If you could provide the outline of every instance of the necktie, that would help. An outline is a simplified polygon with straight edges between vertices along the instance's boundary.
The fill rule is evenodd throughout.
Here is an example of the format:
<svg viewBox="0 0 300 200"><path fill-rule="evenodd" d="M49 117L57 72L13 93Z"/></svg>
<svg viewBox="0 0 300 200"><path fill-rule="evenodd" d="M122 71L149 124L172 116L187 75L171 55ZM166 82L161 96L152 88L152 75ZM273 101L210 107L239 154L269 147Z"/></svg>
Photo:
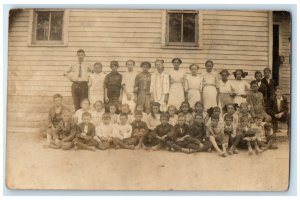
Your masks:
<svg viewBox="0 0 300 200"><path fill-rule="evenodd" d="M79 73L78 77L81 77L82 75L81 62L79 65Z"/></svg>

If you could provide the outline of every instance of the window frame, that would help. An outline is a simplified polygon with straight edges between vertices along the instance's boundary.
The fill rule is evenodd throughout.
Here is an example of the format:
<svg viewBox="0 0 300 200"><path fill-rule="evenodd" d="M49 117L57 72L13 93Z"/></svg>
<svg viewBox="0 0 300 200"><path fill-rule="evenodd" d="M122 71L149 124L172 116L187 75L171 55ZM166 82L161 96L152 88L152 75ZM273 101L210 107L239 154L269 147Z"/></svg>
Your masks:
<svg viewBox="0 0 300 200"><path fill-rule="evenodd" d="M203 21L202 12L197 10L164 10L162 13L162 35L161 40L162 48L179 49L202 49L202 35ZM196 22L195 33L196 31L195 38L195 43L183 42L169 42L169 13L191 13L196 14Z"/></svg>
<svg viewBox="0 0 300 200"><path fill-rule="evenodd" d="M68 37L69 17L69 10L61 9L31 9L29 15L28 37L28 46L67 46L68 42ZM62 40L60 41L49 41L51 40L45 41L40 41L36 40L36 19L37 21L36 13L37 11L41 12L42 11L62 11L64 12L63 19L62 36Z"/></svg>

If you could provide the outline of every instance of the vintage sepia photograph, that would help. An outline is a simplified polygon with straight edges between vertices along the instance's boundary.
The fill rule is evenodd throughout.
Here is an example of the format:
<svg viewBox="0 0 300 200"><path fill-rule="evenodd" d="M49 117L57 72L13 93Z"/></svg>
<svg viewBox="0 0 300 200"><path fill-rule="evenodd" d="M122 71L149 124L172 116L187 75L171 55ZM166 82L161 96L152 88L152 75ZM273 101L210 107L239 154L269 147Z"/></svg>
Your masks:
<svg viewBox="0 0 300 200"><path fill-rule="evenodd" d="M290 138L291 134L290 127L291 81L291 61L292 29L290 12L282 10L210 10L93 9L26 8L9 10L7 85L6 164L6 184L9 189L60 190L125 190L225 191L285 191L289 188L290 160Z"/></svg>

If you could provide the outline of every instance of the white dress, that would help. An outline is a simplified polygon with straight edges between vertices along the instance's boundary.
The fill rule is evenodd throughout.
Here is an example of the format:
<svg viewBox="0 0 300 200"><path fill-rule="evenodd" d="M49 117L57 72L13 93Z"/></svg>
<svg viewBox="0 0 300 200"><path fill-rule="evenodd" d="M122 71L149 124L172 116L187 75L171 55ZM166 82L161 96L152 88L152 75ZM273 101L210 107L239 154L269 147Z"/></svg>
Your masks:
<svg viewBox="0 0 300 200"><path fill-rule="evenodd" d="M185 91L188 92L188 101L191 107L195 107L194 106L197 101L202 101L201 97L202 85L202 76L198 75L194 76L190 74L187 74L185 80Z"/></svg>
<svg viewBox="0 0 300 200"><path fill-rule="evenodd" d="M239 106L242 102L246 102L246 98L244 98L240 95L246 95L248 90L250 90L250 86L248 82L244 80L236 80L232 81L233 92L237 94L236 95L234 98L234 103L237 103Z"/></svg>
<svg viewBox="0 0 300 200"><path fill-rule="evenodd" d="M91 74L89 77L88 86L89 84L89 99L92 105L97 101L101 101L104 102L104 84L105 74L102 72L98 74L96 73Z"/></svg>
<svg viewBox="0 0 300 200"><path fill-rule="evenodd" d="M180 70L173 70L170 74L170 87L169 100L168 105L175 105L178 110L181 104L184 100L184 90L183 86L184 82L185 74L182 70L178 69Z"/></svg>
<svg viewBox="0 0 300 200"><path fill-rule="evenodd" d="M229 80L226 81L228 82L223 82L221 79L219 82L219 93L220 91L219 98L219 104L222 110L224 106L230 103L233 103L233 98L230 96L233 92L232 82Z"/></svg>
<svg viewBox="0 0 300 200"><path fill-rule="evenodd" d="M164 112L167 110L167 106L165 102L164 103L165 98L165 94L169 94L169 86L170 88L169 81L169 74L167 74L164 70L160 75L158 72L154 73L151 77L150 92L151 93L153 94L154 100L156 102L160 103L160 109L163 113Z"/></svg>
<svg viewBox="0 0 300 200"><path fill-rule="evenodd" d="M217 88L219 87L218 84L218 74L212 71L213 72L205 72L203 75L203 84L202 82L203 88L203 105L205 110L210 109L208 108L214 107L218 105L217 100Z"/></svg>
<svg viewBox="0 0 300 200"><path fill-rule="evenodd" d="M123 73L122 74L122 85L125 85L127 91L131 97L131 98L132 99L128 100L126 95L123 91L122 104L128 104L130 108L131 111L134 112L136 104L134 101L134 90L135 80L137 73L135 72L125 72Z"/></svg>

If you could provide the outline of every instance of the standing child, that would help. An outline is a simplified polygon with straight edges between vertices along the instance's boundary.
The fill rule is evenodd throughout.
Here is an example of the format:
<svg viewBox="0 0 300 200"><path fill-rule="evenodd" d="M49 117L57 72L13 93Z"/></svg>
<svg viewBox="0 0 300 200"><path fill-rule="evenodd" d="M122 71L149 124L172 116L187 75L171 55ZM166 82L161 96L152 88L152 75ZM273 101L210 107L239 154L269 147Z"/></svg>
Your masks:
<svg viewBox="0 0 300 200"><path fill-rule="evenodd" d="M154 102L152 105L151 113L148 114L147 121L146 120L147 125L150 130L154 130L160 123L160 114L161 116L160 108L160 104L158 102Z"/></svg>
<svg viewBox="0 0 300 200"><path fill-rule="evenodd" d="M184 88L185 92L185 100L187 103L188 101L190 105L195 105L196 102L202 100L202 81L203 77L197 74L199 67L197 64L191 64L189 68L191 72L191 74L187 74L186 76Z"/></svg>
<svg viewBox="0 0 300 200"><path fill-rule="evenodd" d="M271 69L269 68L265 68L264 71L264 77L261 81L262 83L266 85L267 89L267 99L269 99L269 98L274 96L275 90L275 83L273 79L271 77Z"/></svg>
<svg viewBox="0 0 300 200"><path fill-rule="evenodd" d="M264 99L264 103L267 103L268 98L267 95L267 91L268 91L267 87L262 81L262 75L261 71L256 71L255 74L255 78L257 82L259 89L258 87L258 91L262 93Z"/></svg>
<svg viewBox="0 0 300 200"><path fill-rule="evenodd" d="M110 66L110 67L112 71L108 74L106 76L104 82L104 91L105 103L111 103L120 104L122 101L122 84L121 86L122 80L122 76L117 70L119 66L118 62L116 61L111 61Z"/></svg>
<svg viewBox="0 0 300 200"><path fill-rule="evenodd" d="M234 83L233 81L232 84L233 88L233 92L232 96L234 97L234 103L237 103L239 106L241 102L246 102L247 93L250 89L250 86L248 82L244 80L241 79L244 78L248 75L248 73L243 71L244 70L239 69L234 72L233 72L235 79Z"/></svg>
<svg viewBox="0 0 300 200"><path fill-rule="evenodd" d="M88 85L89 87L89 99L92 105L97 101L103 101L104 99L104 83L105 75L102 71L102 65L100 62L96 62L94 65L94 73L92 73L89 77Z"/></svg>
<svg viewBox="0 0 300 200"><path fill-rule="evenodd" d="M151 109L150 103L151 101L150 95L151 75L149 72L150 67L151 69L151 64L148 62L142 62L141 64L142 72L136 76L135 80L135 84L134 86L135 98L134 96L137 106L142 106L143 110L141 111L148 113L150 113Z"/></svg>
<svg viewBox="0 0 300 200"><path fill-rule="evenodd" d="M162 113L160 116L160 120L161 124L160 124L152 131L147 134L144 139L144 145L147 147L151 147L152 150L158 150L164 146L167 140L166 140L169 135L173 135L174 134L174 130L173 126L168 123L169 119L169 115L166 113Z"/></svg>
<svg viewBox="0 0 300 200"><path fill-rule="evenodd" d="M73 140L76 149L84 149L92 151L95 151L95 146L99 145L97 141L93 139L95 135L96 131L95 132L95 127L91 122L91 113L87 112L84 112L82 115L82 120L83 122L78 125L78 130L75 139Z"/></svg>
<svg viewBox="0 0 300 200"><path fill-rule="evenodd" d="M96 128L96 134L94 138L98 143L97 149L98 148L102 150L106 150L107 148L111 148L115 146L113 143L113 136L114 138L117 134L113 124L111 122L111 115L108 113L104 113L102 116L102 123L98 126Z"/></svg>
<svg viewBox="0 0 300 200"><path fill-rule="evenodd" d="M123 73L122 76L122 85L123 93L122 104L128 104L130 108L133 111L135 109L136 103L134 100L134 98L135 78L137 74L134 70L135 65L135 61L131 60L127 60L129 61L126 61L127 72Z"/></svg>
<svg viewBox="0 0 300 200"><path fill-rule="evenodd" d="M112 124L116 124L118 123L118 119L119 117L117 113L116 114L117 110L117 105L112 103L108 105L110 117L111 117L111 122Z"/></svg>
<svg viewBox="0 0 300 200"><path fill-rule="evenodd" d="M173 105L169 105L171 106L168 106L169 122L172 126L175 126L177 122L178 117L176 113L177 113L177 110L175 106Z"/></svg>
<svg viewBox="0 0 300 200"><path fill-rule="evenodd" d="M207 60L205 64L206 70L206 71L203 75L203 84L202 82L203 90L203 97L204 109L209 109L207 108L218 106L219 98L219 87L218 74L216 73L212 70L214 65L213 61L209 60Z"/></svg>
<svg viewBox="0 0 300 200"><path fill-rule="evenodd" d="M89 99L86 98L82 100L80 104L81 106L81 108L76 111L74 117L76 123L78 124L82 123L82 114L85 112L90 112L90 113L92 112L90 108L90 103Z"/></svg>
<svg viewBox="0 0 300 200"><path fill-rule="evenodd" d="M53 141L50 142L49 147L52 148L56 149L61 148L64 150L68 150L72 148L73 148L74 144L72 141L74 138L77 130L77 126L75 122L72 118L71 112L68 110L64 110L62 113L62 119L58 124L55 129L55 131L53 137Z"/></svg>
<svg viewBox="0 0 300 200"><path fill-rule="evenodd" d="M121 114L126 114L128 119L127 122L129 124L130 124L134 121L134 117L133 116L129 105L127 104L122 104L121 107L121 112L119 116L120 118ZM118 122L119 123L120 123L119 119Z"/></svg>
<svg viewBox="0 0 300 200"><path fill-rule="evenodd" d="M104 105L102 101L96 101L94 104L94 110L91 112L92 116L92 122L96 127L99 126L102 121L102 116L104 112Z"/></svg>
<svg viewBox="0 0 300 200"><path fill-rule="evenodd" d="M229 74L228 70L224 69L220 72L221 78L221 80L219 82L219 97L220 107L222 108L226 105L234 102L233 101L232 95L234 91L233 89L232 82L229 80L228 79Z"/></svg>
<svg viewBox="0 0 300 200"><path fill-rule="evenodd" d="M225 157L227 156L226 151L227 147L225 139L224 130L224 126L222 126L219 122L219 115L215 114L214 113L211 117L211 123L207 125L206 133L215 150L220 154L218 155ZM222 151L219 147L219 145L222 146Z"/></svg>
<svg viewBox="0 0 300 200"><path fill-rule="evenodd" d="M133 149L135 148L135 144L131 144L131 142L127 143L128 141L132 141L128 139L132 137L132 126L128 124L128 118L127 114L123 113L121 113L119 118L120 122L120 124L116 125L116 136L112 138L113 143L116 147L117 148Z"/></svg>
<svg viewBox="0 0 300 200"><path fill-rule="evenodd" d="M255 80L251 82L251 90L247 95L247 103L249 104L250 108L250 113L252 117L253 118L257 116L258 115L262 116L264 121L269 122L271 122L271 117L265 112L264 99L262 93L261 94L258 90L258 85L256 80Z"/></svg>
<svg viewBox="0 0 300 200"><path fill-rule="evenodd" d="M184 101L183 103L182 101L180 108L180 113L178 114L185 116L185 122L189 125L193 123L194 118L192 112L192 108L191 110L190 105L189 103Z"/></svg>

